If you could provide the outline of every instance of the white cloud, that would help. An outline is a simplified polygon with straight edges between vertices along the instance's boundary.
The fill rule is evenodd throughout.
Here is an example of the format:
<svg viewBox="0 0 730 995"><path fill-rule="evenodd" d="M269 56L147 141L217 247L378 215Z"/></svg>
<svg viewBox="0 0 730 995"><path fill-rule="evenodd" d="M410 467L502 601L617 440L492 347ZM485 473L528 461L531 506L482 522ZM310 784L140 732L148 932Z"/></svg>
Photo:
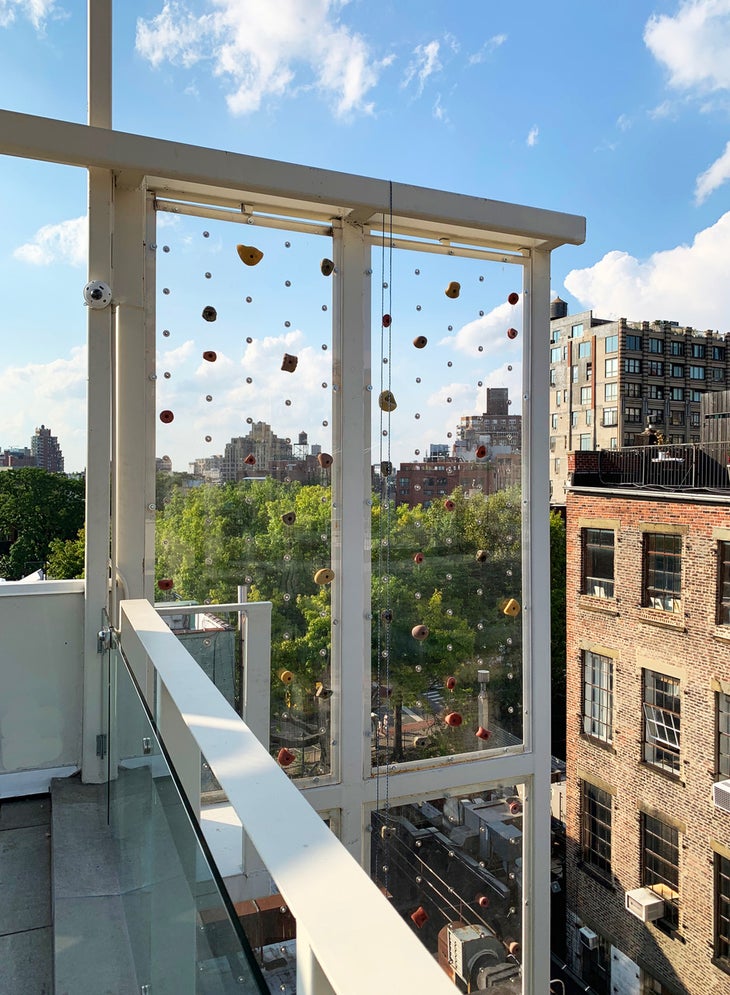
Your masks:
<svg viewBox="0 0 730 995"><path fill-rule="evenodd" d="M447 112L441 101L441 94L439 93L436 97L432 110L433 117L437 120L446 124L451 123Z"/></svg>
<svg viewBox="0 0 730 995"><path fill-rule="evenodd" d="M366 97L377 83L381 71L393 59L375 60L365 39L338 21L337 12L341 5L335 0L271 0L267 4L256 0L209 0L210 12L197 16L176 0L167 0L159 14L150 19L137 19L136 51L156 67L167 61L188 68L200 62L210 63L213 74L226 80L230 87L226 99L232 114L246 114L258 110L265 99L284 95L292 90L303 71L311 74L305 85L314 85L332 102L335 115L343 118L355 112L368 113L373 107Z"/></svg>
<svg viewBox="0 0 730 995"><path fill-rule="evenodd" d="M632 122L631 118L627 115L622 113L617 119L616 125L620 131L625 132L632 126Z"/></svg>
<svg viewBox="0 0 730 995"><path fill-rule="evenodd" d="M526 144L530 147L534 147L538 143L539 133L539 129L537 126L533 126L529 132L526 140Z"/></svg>
<svg viewBox="0 0 730 995"><path fill-rule="evenodd" d="M730 140L720 157L716 160L702 173L697 177L695 191L695 200L698 205L703 203L710 195L730 178Z"/></svg>
<svg viewBox="0 0 730 995"><path fill-rule="evenodd" d="M474 65L483 63L493 51L502 46L507 40L507 35L502 33L493 36L485 42L479 50L468 57L468 65Z"/></svg>
<svg viewBox="0 0 730 995"><path fill-rule="evenodd" d="M648 111L649 117L655 120L660 120L668 117L673 114L674 108L672 102L665 100L653 108Z"/></svg>
<svg viewBox="0 0 730 995"><path fill-rule="evenodd" d="M15 21L18 15L26 17L36 30L42 30L46 21L51 15L61 13L56 6L56 0L0 0L0 27L7 27Z"/></svg>
<svg viewBox="0 0 730 995"><path fill-rule="evenodd" d="M522 353L517 340L508 339L506 332L510 326L520 327L522 312L521 302L514 306L504 302L482 316L462 326L454 335L439 340L438 345L451 346L458 351L480 360L490 356L513 353L516 357Z"/></svg>
<svg viewBox="0 0 730 995"><path fill-rule="evenodd" d="M565 287L587 308L592 308L602 317L624 317L636 320L666 319L697 327L730 331L730 283L727 279L727 259L730 254L730 211L712 226L697 233L691 245L682 245L652 254L647 260L640 260L623 251L613 250L591 267L570 271L565 280Z"/></svg>
<svg viewBox="0 0 730 995"><path fill-rule="evenodd" d="M653 15L645 26L644 39L653 56L668 69L670 85L680 89L697 88L706 92L730 88L730 0L682 0L677 16Z"/></svg>
<svg viewBox="0 0 730 995"><path fill-rule="evenodd" d="M437 40L433 40L427 44L417 46L414 52L414 57L407 67L402 86L407 87L415 79L417 83L417 92L420 97L422 93L426 82L430 76L441 70L442 65L439 59L440 44Z"/></svg>
<svg viewBox="0 0 730 995"><path fill-rule="evenodd" d="M87 258L87 217L83 216L78 218L66 220L56 224L45 225L38 230L30 241L19 246L14 250L13 255L16 259L38 266L65 263L75 266L84 266Z"/></svg>

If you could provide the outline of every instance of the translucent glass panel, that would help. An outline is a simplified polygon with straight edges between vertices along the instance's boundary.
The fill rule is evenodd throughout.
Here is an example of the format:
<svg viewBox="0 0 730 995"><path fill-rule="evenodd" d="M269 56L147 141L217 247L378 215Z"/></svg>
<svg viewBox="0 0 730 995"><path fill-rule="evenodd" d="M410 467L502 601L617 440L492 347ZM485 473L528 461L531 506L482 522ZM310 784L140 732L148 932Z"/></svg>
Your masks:
<svg viewBox="0 0 730 995"><path fill-rule="evenodd" d="M329 770L329 697L330 675L332 392L331 356L332 244L326 237L158 213L157 334L158 483L157 578L162 597L209 603L270 600L272 604L271 750L293 776L318 775Z"/></svg>
<svg viewBox="0 0 730 995"><path fill-rule="evenodd" d="M412 925L428 950L461 990L521 991L522 814L521 787L512 785L488 785L477 796L439 797L372 812L371 874L398 912Z"/></svg>
<svg viewBox="0 0 730 995"><path fill-rule="evenodd" d="M124 903L126 927L140 989L165 992L182 991L201 993L255 993L267 991L237 919L194 830L175 779L121 656L112 650L112 687L111 742L115 757L109 789L109 819L117 849L119 884Z"/></svg>
<svg viewBox="0 0 730 995"><path fill-rule="evenodd" d="M522 437L522 266L378 247L374 253L372 365L376 403L373 416L374 508L372 543L373 597L372 660L374 763L407 761L519 745L522 735L521 501Z"/></svg>

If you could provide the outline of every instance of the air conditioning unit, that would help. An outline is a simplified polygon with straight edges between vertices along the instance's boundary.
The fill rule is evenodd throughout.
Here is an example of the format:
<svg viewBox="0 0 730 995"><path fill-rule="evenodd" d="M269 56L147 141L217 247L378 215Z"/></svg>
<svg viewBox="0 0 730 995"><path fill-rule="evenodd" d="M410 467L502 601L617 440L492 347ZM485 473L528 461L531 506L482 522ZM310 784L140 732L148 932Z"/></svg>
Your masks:
<svg viewBox="0 0 730 995"><path fill-rule="evenodd" d="M712 789L712 799L715 807L724 812L730 813L730 780L723 780L713 784Z"/></svg>
<svg viewBox="0 0 730 995"><path fill-rule="evenodd" d="M625 908L643 923L653 922L661 918L664 914L664 900L649 888L640 888L625 892Z"/></svg>
<svg viewBox="0 0 730 995"><path fill-rule="evenodd" d="M599 944L599 938L598 934L589 928L584 926L579 929L578 932L580 943L583 948L591 951L597 949Z"/></svg>

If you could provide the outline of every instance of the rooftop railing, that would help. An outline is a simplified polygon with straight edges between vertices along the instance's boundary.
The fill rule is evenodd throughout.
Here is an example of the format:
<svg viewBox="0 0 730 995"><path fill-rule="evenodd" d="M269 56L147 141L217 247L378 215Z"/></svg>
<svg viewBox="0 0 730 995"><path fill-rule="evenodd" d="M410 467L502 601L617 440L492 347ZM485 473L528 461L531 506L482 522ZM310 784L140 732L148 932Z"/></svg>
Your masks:
<svg viewBox="0 0 730 995"><path fill-rule="evenodd" d="M698 444L663 444L598 451L598 470L599 483L604 486L630 486L677 490L689 490L730 491L730 444L718 442Z"/></svg>

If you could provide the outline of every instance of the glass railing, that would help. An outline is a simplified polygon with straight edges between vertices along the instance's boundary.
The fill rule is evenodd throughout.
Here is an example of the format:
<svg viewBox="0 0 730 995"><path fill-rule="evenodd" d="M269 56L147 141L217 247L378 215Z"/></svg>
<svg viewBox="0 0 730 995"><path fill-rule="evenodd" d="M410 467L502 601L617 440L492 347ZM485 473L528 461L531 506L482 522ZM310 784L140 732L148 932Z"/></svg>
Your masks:
<svg viewBox="0 0 730 995"><path fill-rule="evenodd" d="M111 705L110 715L111 777L109 784L109 819L118 855L118 871L127 929L140 990L153 992L219 993L256 993L268 991L239 921L188 804L180 790L176 774L119 648L111 650L110 669Z"/></svg>

